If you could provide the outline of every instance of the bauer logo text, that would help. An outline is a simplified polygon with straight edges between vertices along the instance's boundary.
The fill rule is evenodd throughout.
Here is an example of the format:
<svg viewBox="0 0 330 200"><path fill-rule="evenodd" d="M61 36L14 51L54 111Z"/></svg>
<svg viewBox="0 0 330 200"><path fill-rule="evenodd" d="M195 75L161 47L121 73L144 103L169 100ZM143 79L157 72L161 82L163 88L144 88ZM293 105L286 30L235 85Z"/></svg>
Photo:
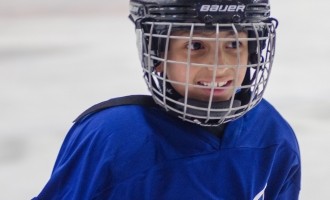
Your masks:
<svg viewBox="0 0 330 200"><path fill-rule="evenodd" d="M245 5L202 5L200 11L201 12L244 12L245 8Z"/></svg>

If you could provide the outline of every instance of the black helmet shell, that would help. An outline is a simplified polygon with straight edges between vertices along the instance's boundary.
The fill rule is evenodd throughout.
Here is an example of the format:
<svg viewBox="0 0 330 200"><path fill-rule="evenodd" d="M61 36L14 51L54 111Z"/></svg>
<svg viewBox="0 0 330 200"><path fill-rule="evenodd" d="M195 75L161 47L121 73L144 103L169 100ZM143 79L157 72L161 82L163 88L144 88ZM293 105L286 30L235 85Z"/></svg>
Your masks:
<svg viewBox="0 0 330 200"><path fill-rule="evenodd" d="M130 0L130 10L131 18L135 21L139 19L149 19L155 21L189 22L200 23L232 23L255 22L259 22L267 20L270 15L270 6L268 0Z"/></svg>

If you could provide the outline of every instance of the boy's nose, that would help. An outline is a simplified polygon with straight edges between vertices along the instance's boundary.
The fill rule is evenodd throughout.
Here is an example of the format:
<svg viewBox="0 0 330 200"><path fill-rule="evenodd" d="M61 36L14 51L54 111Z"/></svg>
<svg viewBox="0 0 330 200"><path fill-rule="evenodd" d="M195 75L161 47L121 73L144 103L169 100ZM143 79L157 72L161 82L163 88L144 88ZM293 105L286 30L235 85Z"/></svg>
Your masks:
<svg viewBox="0 0 330 200"><path fill-rule="evenodd" d="M217 72L218 71L222 71L226 70L225 63L226 63L220 48L219 47L217 51L214 47L213 51L211 51L208 57L208 61L207 63L208 65L207 69L214 71L216 67Z"/></svg>
<svg viewBox="0 0 330 200"><path fill-rule="evenodd" d="M228 69L228 67L224 65L221 65L217 64L219 65L208 66L207 68L209 72L213 74L213 73L217 75L215 76L219 76L225 74Z"/></svg>

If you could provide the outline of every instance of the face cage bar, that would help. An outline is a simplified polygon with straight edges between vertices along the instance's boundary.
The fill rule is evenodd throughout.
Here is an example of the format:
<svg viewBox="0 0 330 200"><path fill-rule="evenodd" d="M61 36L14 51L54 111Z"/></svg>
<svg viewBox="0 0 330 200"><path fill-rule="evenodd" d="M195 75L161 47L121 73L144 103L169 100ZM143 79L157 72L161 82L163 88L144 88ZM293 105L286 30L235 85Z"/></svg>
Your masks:
<svg viewBox="0 0 330 200"><path fill-rule="evenodd" d="M180 119L205 126L216 126L231 121L240 117L257 105L261 100L269 79L275 51L275 25L272 23L252 23L230 24L216 24L212 26L215 33L215 37L203 37L194 35L195 30L201 29L211 29L204 24L184 23L145 22L147 29L141 30L140 37L140 51L145 79L148 87L152 95L156 102L167 110L176 114ZM189 41L190 46L194 40L208 41L216 43L214 60L214 64L202 63L195 63L191 61L191 49L187 49L187 61L181 61L171 60L167 57L171 39L181 39ZM233 65L219 65L218 51L220 42L236 42L237 47L241 41L255 42L255 52L256 62L250 62L246 65L242 65L239 50L237 53L237 64ZM214 90L219 89L215 84L216 74L217 68L235 68L234 86L226 87L221 87L221 89L232 89L232 97L228 102L228 106L224 108L214 106L213 98ZM212 67L213 71L213 78L211 86L203 86L189 83L190 67ZM189 88L198 88L211 89L210 96L206 106L197 106L193 104L189 104ZM186 66L185 82L179 82L168 79L166 75L168 64L178 64ZM168 84L184 85L185 89L182 101L171 97L167 92ZM238 79L238 70L245 66L249 72L248 82L238 86L236 83ZM235 105L234 101L236 101L239 91L248 90L248 101L242 105ZM181 28L189 30L189 35L181 36L171 35L172 31ZM227 31L230 30L235 33L233 38L219 38L220 31ZM252 33L254 37L241 38L237 34L243 30ZM154 69L161 63L163 63L164 73L159 73ZM162 56L158 51L160 47L159 40L164 40ZM198 112L188 112L192 109Z"/></svg>

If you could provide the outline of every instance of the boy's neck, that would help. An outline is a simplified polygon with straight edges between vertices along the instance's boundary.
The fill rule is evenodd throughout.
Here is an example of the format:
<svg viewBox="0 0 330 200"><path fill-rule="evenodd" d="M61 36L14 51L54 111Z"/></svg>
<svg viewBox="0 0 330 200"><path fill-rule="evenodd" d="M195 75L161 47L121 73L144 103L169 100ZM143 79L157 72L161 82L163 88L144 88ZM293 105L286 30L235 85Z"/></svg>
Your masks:
<svg viewBox="0 0 330 200"><path fill-rule="evenodd" d="M216 136L216 137L221 138L222 138L222 137L224 133L225 128L225 124L221 124L223 125L215 126L205 127L206 131L207 130Z"/></svg>

